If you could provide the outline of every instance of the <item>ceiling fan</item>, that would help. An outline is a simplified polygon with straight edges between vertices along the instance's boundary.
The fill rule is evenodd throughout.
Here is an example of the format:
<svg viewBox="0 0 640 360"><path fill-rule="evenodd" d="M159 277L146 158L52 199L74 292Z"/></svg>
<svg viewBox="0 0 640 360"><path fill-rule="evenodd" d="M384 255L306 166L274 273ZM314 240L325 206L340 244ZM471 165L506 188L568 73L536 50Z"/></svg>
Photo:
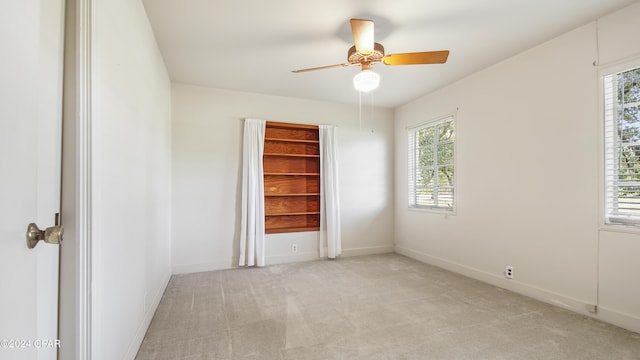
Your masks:
<svg viewBox="0 0 640 360"><path fill-rule="evenodd" d="M354 77L354 85L356 89L363 92L370 91L378 87L380 76L372 71L373 64L382 62L386 65L442 64L446 62L449 54L448 50L424 52L402 53L385 55L384 48L380 43L374 42L374 22L371 20L357 19L351 19L350 22L355 45L348 50L348 63L339 64L295 70L291 72L298 73L320 70L337 67L342 67L354 65L359 65L362 71Z"/></svg>

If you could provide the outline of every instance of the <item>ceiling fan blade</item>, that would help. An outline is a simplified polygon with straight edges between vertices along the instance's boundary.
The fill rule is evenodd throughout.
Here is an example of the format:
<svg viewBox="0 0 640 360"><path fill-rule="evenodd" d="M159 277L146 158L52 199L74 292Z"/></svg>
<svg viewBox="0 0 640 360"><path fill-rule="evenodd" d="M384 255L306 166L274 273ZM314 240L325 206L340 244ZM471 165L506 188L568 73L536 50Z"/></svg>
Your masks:
<svg viewBox="0 0 640 360"><path fill-rule="evenodd" d="M299 73L312 71L319 70L327 69L331 68L340 67L350 66L352 64L346 63L342 63L344 64L339 64L323 66L319 67L309 68L304 69L292 70L293 73Z"/></svg>
<svg viewBox="0 0 640 360"><path fill-rule="evenodd" d="M357 19L351 19L350 22L355 46L358 53L365 55L370 54L374 49L374 25L373 21L369 20Z"/></svg>
<svg viewBox="0 0 640 360"><path fill-rule="evenodd" d="M441 50L443 51L420 52L410 53L392 54L386 55L383 59L383 63L387 65L401 65L424 64L441 64L446 62L449 54L449 50Z"/></svg>

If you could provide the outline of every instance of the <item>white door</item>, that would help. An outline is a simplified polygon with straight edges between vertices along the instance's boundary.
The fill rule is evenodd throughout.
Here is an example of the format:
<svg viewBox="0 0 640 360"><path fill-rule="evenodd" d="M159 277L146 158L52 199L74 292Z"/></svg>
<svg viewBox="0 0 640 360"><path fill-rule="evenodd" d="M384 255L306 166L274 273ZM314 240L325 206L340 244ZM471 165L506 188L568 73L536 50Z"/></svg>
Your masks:
<svg viewBox="0 0 640 360"><path fill-rule="evenodd" d="M59 212L60 178L62 61L63 0L1 0L0 6L0 359L57 359L58 260L59 246L40 242L33 250L27 248L26 233L28 224L34 222L42 229L53 226L55 213Z"/></svg>

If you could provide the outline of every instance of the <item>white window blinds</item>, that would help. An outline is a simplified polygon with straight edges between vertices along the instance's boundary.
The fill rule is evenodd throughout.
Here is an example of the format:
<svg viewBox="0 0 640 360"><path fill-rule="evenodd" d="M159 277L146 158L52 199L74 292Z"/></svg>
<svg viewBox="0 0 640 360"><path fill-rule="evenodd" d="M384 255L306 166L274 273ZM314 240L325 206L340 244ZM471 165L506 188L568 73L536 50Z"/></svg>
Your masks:
<svg viewBox="0 0 640 360"><path fill-rule="evenodd" d="M605 164L605 222L612 224L640 224L640 68L633 69L604 76L604 110Z"/></svg>
<svg viewBox="0 0 640 360"><path fill-rule="evenodd" d="M455 136L454 117L450 116L443 119L413 128L408 129L408 203L410 208L419 208L432 209L453 212L454 208L455 174L454 167Z"/></svg>

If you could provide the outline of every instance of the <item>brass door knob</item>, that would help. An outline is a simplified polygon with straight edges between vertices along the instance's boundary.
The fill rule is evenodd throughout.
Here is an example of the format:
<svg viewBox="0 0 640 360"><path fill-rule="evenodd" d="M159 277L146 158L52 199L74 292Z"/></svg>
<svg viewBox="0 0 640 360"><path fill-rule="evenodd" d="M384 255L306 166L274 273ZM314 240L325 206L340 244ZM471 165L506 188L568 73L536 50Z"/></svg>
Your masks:
<svg viewBox="0 0 640 360"><path fill-rule="evenodd" d="M63 226L54 226L47 228L44 230L40 230L35 223L30 223L27 230L26 237L28 248L32 249L36 246L39 241L42 240L50 244L60 244L63 238L64 230Z"/></svg>

